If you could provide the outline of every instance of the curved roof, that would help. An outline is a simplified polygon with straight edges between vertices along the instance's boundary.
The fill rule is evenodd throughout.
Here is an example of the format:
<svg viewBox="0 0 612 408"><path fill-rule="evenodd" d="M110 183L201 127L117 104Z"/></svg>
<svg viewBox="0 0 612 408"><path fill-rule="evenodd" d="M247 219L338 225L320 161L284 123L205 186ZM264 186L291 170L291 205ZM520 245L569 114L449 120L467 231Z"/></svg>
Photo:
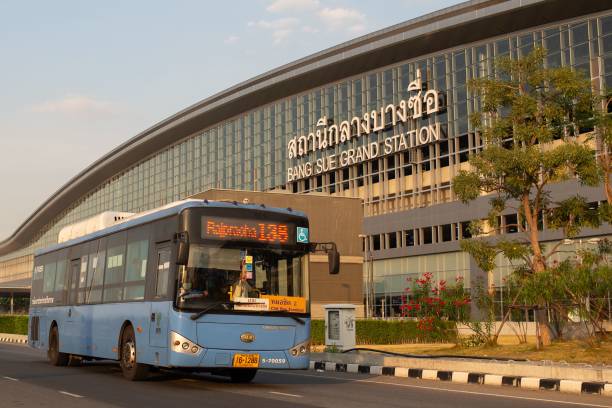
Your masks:
<svg viewBox="0 0 612 408"><path fill-rule="evenodd" d="M561 0L472 0L389 27L327 49L279 67L243 82L209 97L161 121L120 145L77 174L52 195L23 222L12 235L0 243L0 256L25 246L43 226L71 204L108 179L129 166L173 143L209 126L254 108L312 88L377 68L460 45L552 22L609 9L608 0L593 0L568 2Z"/></svg>

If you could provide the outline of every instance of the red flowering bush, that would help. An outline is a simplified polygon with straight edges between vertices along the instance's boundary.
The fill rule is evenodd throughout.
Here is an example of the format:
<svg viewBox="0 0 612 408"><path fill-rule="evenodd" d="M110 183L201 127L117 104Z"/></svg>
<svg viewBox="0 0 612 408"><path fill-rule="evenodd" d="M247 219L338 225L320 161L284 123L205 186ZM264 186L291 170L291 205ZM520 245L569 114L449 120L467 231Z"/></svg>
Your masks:
<svg viewBox="0 0 612 408"><path fill-rule="evenodd" d="M417 318L417 328L423 332L434 334L439 333L441 338L448 337L442 332L448 328L446 321L457 322L466 320L469 313L470 296L464 286L462 277L457 276L454 283L448 284L445 280L433 281L433 274L428 272L415 280L408 278L407 280L411 286L406 288L402 297L401 311L403 316Z"/></svg>

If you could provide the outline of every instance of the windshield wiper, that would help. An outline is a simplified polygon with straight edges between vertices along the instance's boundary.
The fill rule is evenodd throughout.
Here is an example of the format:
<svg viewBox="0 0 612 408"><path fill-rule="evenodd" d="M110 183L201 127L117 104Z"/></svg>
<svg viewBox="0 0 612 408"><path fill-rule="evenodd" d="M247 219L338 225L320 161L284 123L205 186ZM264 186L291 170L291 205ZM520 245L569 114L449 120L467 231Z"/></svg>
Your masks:
<svg viewBox="0 0 612 408"><path fill-rule="evenodd" d="M228 301L219 301L211 304L207 306L195 314L191 316L191 320L196 320L213 309L217 307L222 305L227 306L232 304L234 302ZM305 321L297 316L287 312L283 311L260 311L260 315L279 315L285 317L289 317L304 326Z"/></svg>
<svg viewBox="0 0 612 408"><path fill-rule="evenodd" d="M227 301L218 301L206 306L206 307L190 317L193 320L197 320L197 319L218 306L224 305L226 306L231 304L231 302ZM226 309L227 311L227 306Z"/></svg>
<svg viewBox="0 0 612 408"><path fill-rule="evenodd" d="M304 325L305 321L297 316L294 315L288 312L282 311L265 311L261 313L264 315L272 315L277 314L275 315L280 315L283 317L289 317L296 321L302 325Z"/></svg>

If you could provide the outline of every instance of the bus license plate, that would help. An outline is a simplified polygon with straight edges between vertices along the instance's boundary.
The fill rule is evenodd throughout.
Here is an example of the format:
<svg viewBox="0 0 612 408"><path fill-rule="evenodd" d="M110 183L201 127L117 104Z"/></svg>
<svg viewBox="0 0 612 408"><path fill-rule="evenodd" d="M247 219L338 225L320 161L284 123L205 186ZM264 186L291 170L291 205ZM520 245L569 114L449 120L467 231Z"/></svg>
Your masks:
<svg viewBox="0 0 612 408"><path fill-rule="evenodd" d="M235 354L233 360L233 367L252 368L257 368L259 365L259 358L260 358L259 354Z"/></svg>

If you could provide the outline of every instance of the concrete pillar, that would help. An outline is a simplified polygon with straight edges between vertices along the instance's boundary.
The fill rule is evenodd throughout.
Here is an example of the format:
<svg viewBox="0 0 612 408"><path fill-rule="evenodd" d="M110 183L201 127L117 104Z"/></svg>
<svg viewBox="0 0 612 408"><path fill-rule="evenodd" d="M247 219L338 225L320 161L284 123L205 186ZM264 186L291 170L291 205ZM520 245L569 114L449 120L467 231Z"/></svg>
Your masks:
<svg viewBox="0 0 612 408"><path fill-rule="evenodd" d="M10 295L10 314L14 314L14 292L11 292Z"/></svg>

